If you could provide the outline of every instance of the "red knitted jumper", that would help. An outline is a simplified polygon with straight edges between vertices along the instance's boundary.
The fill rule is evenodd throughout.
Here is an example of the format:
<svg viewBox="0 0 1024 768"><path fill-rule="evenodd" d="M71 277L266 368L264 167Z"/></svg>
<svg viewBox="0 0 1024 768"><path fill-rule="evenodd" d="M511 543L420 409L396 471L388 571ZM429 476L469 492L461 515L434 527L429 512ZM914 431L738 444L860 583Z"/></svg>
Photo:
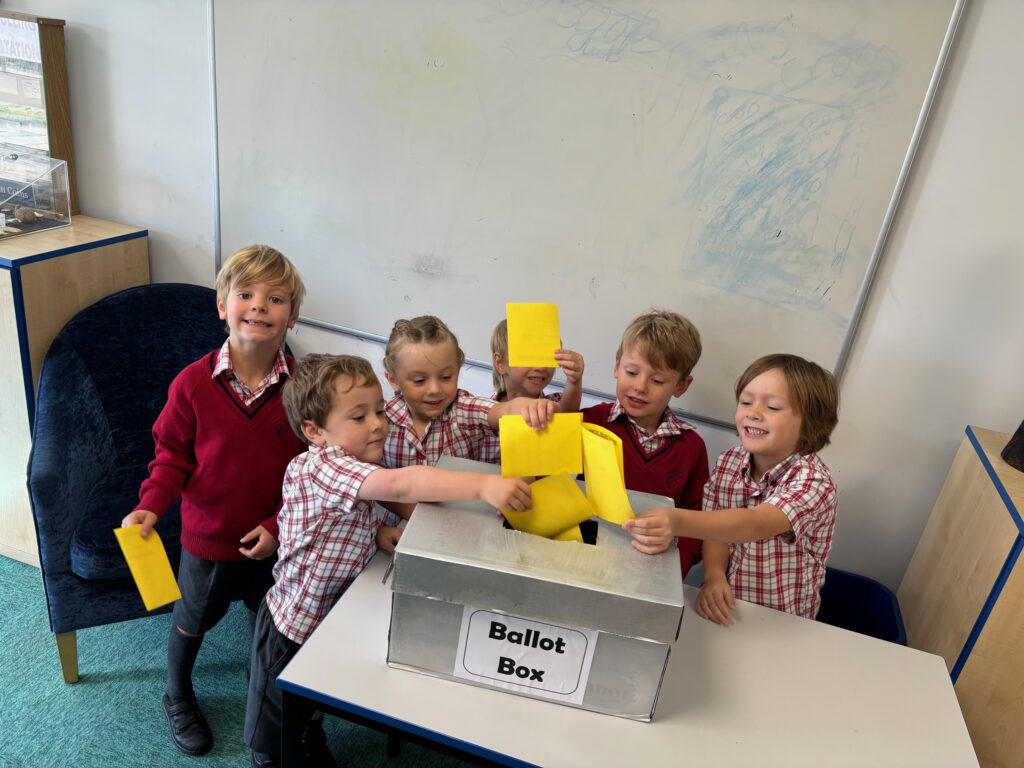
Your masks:
<svg viewBox="0 0 1024 768"><path fill-rule="evenodd" d="M182 500L182 546L195 557L216 561L238 561L246 558L238 551L241 537L259 525L278 537L277 513L280 506L283 476L289 461L306 448L289 426L281 400L283 380L268 388L251 406L244 406L223 375L212 378L216 350L186 367L171 383L167 402L153 427L156 455L149 467L150 476L141 485L138 507L161 515L180 496ZM289 372L294 371L294 359L287 357Z"/></svg>
<svg viewBox="0 0 1024 768"><path fill-rule="evenodd" d="M664 446L647 455L640 444L628 416L624 413L612 423L607 422L613 403L600 403L583 410L583 420L610 430L622 439L625 484L628 489L667 496L673 499L675 506L682 509L701 510L704 485L709 477L707 453L703 439L692 429L670 437ZM682 574L684 579L692 565L701 559L702 540L679 536L678 541Z"/></svg>

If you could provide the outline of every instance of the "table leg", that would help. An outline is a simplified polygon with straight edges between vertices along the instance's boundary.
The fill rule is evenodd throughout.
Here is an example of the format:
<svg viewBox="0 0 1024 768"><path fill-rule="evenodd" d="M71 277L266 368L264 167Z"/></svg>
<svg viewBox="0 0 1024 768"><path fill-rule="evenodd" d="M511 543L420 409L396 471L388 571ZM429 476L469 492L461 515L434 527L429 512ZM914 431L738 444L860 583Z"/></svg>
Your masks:
<svg viewBox="0 0 1024 768"><path fill-rule="evenodd" d="M282 768L296 768L302 764L301 736L303 725L303 707L300 705L302 698L283 689L282 694L282 705L281 764Z"/></svg>
<svg viewBox="0 0 1024 768"><path fill-rule="evenodd" d="M387 740L386 753L389 758L397 757L400 751L402 740L398 732L393 730L387 730Z"/></svg>

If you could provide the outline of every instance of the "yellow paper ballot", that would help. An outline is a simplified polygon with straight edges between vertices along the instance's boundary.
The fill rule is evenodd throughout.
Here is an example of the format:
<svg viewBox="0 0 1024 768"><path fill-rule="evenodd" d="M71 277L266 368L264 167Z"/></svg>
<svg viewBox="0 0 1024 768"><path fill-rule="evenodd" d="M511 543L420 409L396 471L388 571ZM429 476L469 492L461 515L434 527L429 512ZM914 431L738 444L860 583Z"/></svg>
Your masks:
<svg viewBox="0 0 1024 768"><path fill-rule="evenodd" d="M527 532L546 537L552 537L565 531L594 516L594 511L587 499L573 478L569 474L563 473L544 478L531 484L531 509L522 512L512 511L503 511L503 515L516 530Z"/></svg>
<svg viewBox="0 0 1024 768"><path fill-rule="evenodd" d="M140 524L114 529L115 535L127 562L132 576L141 595L145 608L149 611L179 599L181 595L161 539L155 529L150 531L146 538L139 536Z"/></svg>
<svg viewBox="0 0 1024 768"><path fill-rule="evenodd" d="M579 526L578 524L551 538L557 541L573 541L581 543L585 543Z"/></svg>
<svg viewBox="0 0 1024 768"><path fill-rule="evenodd" d="M621 440L615 435L605 430L598 431L582 430L583 444L584 468L588 500L598 516L612 523L619 524L635 516L629 503L623 479L621 464Z"/></svg>
<svg viewBox="0 0 1024 768"><path fill-rule="evenodd" d="M560 413L552 417L545 428L538 433L529 427L521 415L508 415L500 417L499 426L502 477L513 477L553 475L560 473L577 474L583 471L581 432L582 413Z"/></svg>
<svg viewBox="0 0 1024 768"><path fill-rule="evenodd" d="M508 337L508 364L513 367L558 367L553 355L554 350L561 347L557 304L545 303L506 303L506 314Z"/></svg>
<svg viewBox="0 0 1024 768"><path fill-rule="evenodd" d="M589 431L613 443L615 447L616 458L620 477L624 483L624 464L622 444L621 439L616 434L605 428L595 424L583 423L582 429Z"/></svg>

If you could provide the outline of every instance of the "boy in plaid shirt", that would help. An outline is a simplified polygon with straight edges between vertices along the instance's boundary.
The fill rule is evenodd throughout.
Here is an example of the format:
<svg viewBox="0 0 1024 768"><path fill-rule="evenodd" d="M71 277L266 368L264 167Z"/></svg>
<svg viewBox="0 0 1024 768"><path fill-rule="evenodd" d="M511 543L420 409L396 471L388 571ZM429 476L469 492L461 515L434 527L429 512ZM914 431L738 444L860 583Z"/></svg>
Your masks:
<svg viewBox="0 0 1024 768"><path fill-rule="evenodd" d="M814 364L794 355L775 354L757 359L741 376L736 385L737 408L735 421L742 445L722 453L705 487L702 511L678 509L651 510L623 525L634 535L634 547L650 554L665 550L674 535L698 536L704 539L705 582L696 602L699 615L721 624L727 623L738 598L813 619L818 612L826 562L831 546L837 507L837 493L829 470L816 453L827 445L838 418L838 389L833 375Z"/></svg>
<svg viewBox="0 0 1024 768"><path fill-rule="evenodd" d="M355 356L309 355L300 362L283 390L284 408L293 431L310 447L290 462L283 482L283 506L278 516L279 538L278 562L273 571L275 581L259 609L253 642L245 734L254 766L276 765L280 756L281 728L281 694L275 679L379 547L392 552L400 536L397 517L373 504L373 500L413 503L419 500L482 499L500 509L524 510L529 507L530 489L525 480L419 466L385 470L380 466L388 427L381 386L368 361ZM334 765L320 722L309 709L310 723L303 738L303 749L316 765Z"/></svg>

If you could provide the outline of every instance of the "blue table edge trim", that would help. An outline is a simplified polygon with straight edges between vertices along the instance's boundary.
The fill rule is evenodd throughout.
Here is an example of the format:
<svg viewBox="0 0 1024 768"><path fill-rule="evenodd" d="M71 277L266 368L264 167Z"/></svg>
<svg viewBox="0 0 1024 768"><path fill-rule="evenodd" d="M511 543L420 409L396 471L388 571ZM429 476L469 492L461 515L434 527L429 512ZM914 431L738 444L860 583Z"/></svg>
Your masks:
<svg viewBox="0 0 1024 768"><path fill-rule="evenodd" d="M1024 547L1024 522L979 441L971 426L967 426L965 432L986 472L1018 530L1018 534L966 640L950 672L951 680L955 685L994 608L997 601Z"/></svg>
<svg viewBox="0 0 1024 768"><path fill-rule="evenodd" d="M417 726L402 720L331 697L297 684L278 678L276 683L278 688L301 696L340 710L345 711L402 731L479 756L490 761L515 768L541 768L533 764L522 761L494 751Z"/></svg>
<svg viewBox="0 0 1024 768"><path fill-rule="evenodd" d="M26 320L21 275L19 269L11 269L10 274L12 294L14 305L15 323L21 362L23 386L24 386L30 435L34 424L35 400Z"/></svg>
<svg viewBox="0 0 1024 768"><path fill-rule="evenodd" d="M6 258L0 258L0 266L12 269L16 269L29 264L54 258L85 250L90 250L144 237L148 237L148 230L144 229L137 231L79 244L18 259L14 261Z"/></svg>

